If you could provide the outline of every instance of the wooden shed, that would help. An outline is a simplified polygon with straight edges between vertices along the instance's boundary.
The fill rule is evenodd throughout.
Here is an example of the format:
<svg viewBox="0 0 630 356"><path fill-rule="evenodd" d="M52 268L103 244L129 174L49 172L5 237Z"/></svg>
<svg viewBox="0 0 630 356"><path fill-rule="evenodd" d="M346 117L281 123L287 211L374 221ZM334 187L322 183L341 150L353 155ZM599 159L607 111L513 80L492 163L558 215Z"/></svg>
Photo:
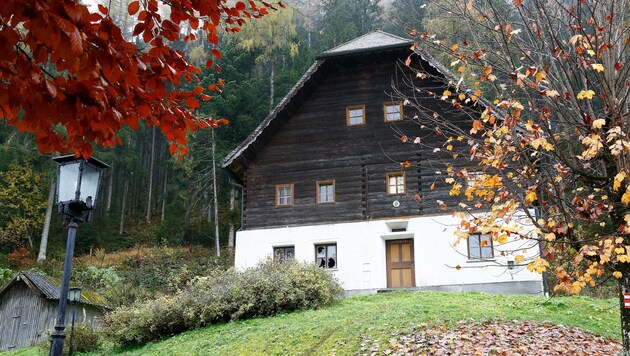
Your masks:
<svg viewBox="0 0 630 356"><path fill-rule="evenodd" d="M20 272L0 290L0 352L34 345L48 339L54 327L60 292L58 286L46 278L30 272ZM104 308L103 303L86 300L85 293L82 293L81 301L76 305L75 324L87 323L94 326L102 316ZM66 318L67 332L69 331L73 307L68 303Z"/></svg>

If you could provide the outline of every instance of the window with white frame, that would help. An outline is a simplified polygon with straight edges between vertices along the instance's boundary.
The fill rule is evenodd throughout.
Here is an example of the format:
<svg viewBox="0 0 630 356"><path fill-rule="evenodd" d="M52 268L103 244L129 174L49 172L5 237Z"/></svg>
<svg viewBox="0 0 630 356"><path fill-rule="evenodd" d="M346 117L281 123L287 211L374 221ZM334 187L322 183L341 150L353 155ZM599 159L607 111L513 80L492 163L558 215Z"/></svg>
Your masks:
<svg viewBox="0 0 630 356"><path fill-rule="evenodd" d="M315 245L315 261L317 266L319 267L328 269L337 268L337 247L336 243L332 243L328 244L319 244Z"/></svg>

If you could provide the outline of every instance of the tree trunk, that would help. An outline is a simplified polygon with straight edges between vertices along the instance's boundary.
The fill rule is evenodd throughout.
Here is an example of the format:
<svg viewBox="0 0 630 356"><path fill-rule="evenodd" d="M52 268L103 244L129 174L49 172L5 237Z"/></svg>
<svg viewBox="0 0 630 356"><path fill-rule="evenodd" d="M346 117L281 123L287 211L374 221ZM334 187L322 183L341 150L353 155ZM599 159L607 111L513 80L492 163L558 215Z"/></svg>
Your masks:
<svg viewBox="0 0 630 356"><path fill-rule="evenodd" d="M165 214L166 198L167 193L168 173L168 167L165 167L164 180L163 194L161 208L161 221L163 222L165 218Z"/></svg>
<svg viewBox="0 0 630 356"><path fill-rule="evenodd" d="M628 294L630 296L630 263L618 263L617 267L618 271L623 274L620 280L620 306L621 324L622 338L624 351L624 355L630 355L630 299L627 308L624 299L624 295Z"/></svg>
<svg viewBox="0 0 630 356"><path fill-rule="evenodd" d="M217 186L216 163L216 140L215 131L213 128L212 133L212 149L213 181L213 201L214 207L215 237L215 241L216 253L217 257L220 257L220 244L218 212L218 198L217 193L218 191Z"/></svg>
<svg viewBox="0 0 630 356"><path fill-rule="evenodd" d="M123 194L121 205L121 211L119 229L119 235L123 235L124 231L124 224L125 210L128 193L129 187L129 183L127 179L125 179Z"/></svg>
<svg viewBox="0 0 630 356"><path fill-rule="evenodd" d="M47 244L51 221L52 213L54 205L55 195L56 186L55 177L53 177L49 186L49 191L47 203L47 207L45 217L41 238L39 251L37 261L42 261L46 259Z"/></svg>
<svg viewBox="0 0 630 356"><path fill-rule="evenodd" d="M275 82L275 60L271 60L270 75L270 105L269 109L270 113L273 110L275 93L274 87L275 85L274 80Z"/></svg>
<svg viewBox="0 0 630 356"><path fill-rule="evenodd" d="M228 248L231 252L234 248L235 236L235 225L233 219L230 219L229 225L228 244ZM234 186L231 186L230 193L230 212L234 212L236 204L235 194L235 190Z"/></svg>
<svg viewBox="0 0 630 356"><path fill-rule="evenodd" d="M151 210L152 196L153 178L154 174L153 172L154 168L155 144L156 130L155 125L152 129L152 139L150 155L149 179L148 190L148 194L146 210L146 222L150 224L151 216Z"/></svg>
<svg viewBox="0 0 630 356"><path fill-rule="evenodd" d="M111 164L109 171L108 186L108 190L106 202L106 212L109 212L111 209L111 205L113 193L113 189L114 171L114 164Z"/></svg>

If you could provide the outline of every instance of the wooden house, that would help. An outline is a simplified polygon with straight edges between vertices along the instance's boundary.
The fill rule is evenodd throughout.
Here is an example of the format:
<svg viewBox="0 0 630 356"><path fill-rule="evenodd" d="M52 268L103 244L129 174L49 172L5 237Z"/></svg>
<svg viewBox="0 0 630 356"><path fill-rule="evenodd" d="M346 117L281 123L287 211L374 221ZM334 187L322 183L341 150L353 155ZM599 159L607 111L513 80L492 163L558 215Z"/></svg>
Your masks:
<svg viewBox="0 0 630 356"><path fill-rule="evenodd" d="M48 339L54 327L60 294L57 286L44 277L28 272L20 272L0 290L0 352L34 345ZM75 324L87 323L94 326L102 315L103 307L101 303L86 300L86 294L82 293L81 301L76 305ZM73 309L69 302L67 309L66 320L66 335L69 335L69 326L71 321Z"/></svg>
<svg viewBox="0 0 630 356"><path fill-rule="evenodd" d="M441 163L445 157L432 148L401 142L401 133L422 136L439 148L444 146L444 139L419 126L412 118L416 113L393 95L392 82L403 75L418 85L442 93L445 84L430 77L418 78L401 64L409 56L411 43L407 40L381 31L374 31L323 53L286 96L241 145L224 160L223 166L243 190L242 227L236 238L235 264L237 268L249 267L270 256L280 260L293 257L327 268L340 280L348 294L372 292L387 288L418 288L442 290L476 290L513 293L542 293L541 275L531 273L522 266L507 268L507 258L496 251L488 235L476 235L455 246L453 232L460 221L438 207L437 200L452 201ZM423 66L438 76L454 78L453 74L425 54L418 56ZM427 98L424 105L434 111L447 111L445 102ZM530 252L537 253L537 246L533 245ZM464 120L453 114L452 120Z"/></svg>

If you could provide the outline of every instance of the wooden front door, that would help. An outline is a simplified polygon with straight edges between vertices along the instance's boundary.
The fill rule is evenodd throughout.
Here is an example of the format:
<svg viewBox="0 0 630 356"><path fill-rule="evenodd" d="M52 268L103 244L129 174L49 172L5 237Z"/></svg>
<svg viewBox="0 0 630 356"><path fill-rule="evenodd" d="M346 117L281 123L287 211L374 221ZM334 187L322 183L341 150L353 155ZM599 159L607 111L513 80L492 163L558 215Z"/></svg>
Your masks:
<svg viewBox="0 0 630 356"><path fill-rule="evenodd" d="M394 288L415 287L415 283L413 243L413 239L406 239L404 240L390 240L386 241L387 284L387 288Z"/></svg>

